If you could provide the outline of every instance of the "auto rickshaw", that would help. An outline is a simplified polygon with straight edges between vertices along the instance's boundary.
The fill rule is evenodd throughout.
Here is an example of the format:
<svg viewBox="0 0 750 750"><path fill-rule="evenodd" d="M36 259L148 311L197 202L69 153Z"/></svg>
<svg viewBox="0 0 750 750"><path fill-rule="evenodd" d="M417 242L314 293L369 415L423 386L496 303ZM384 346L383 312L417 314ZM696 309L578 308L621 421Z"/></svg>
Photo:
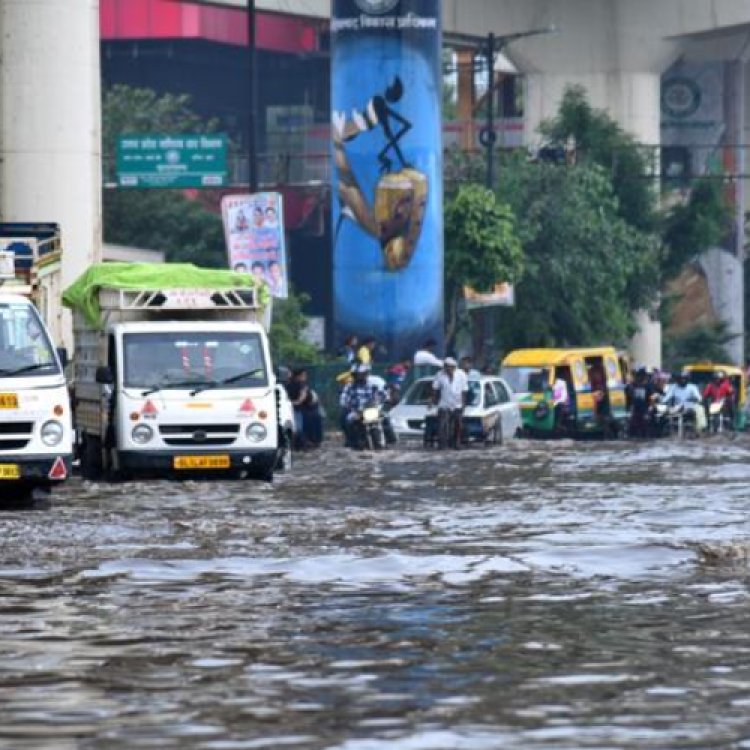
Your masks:
<svg viewBox="0 0 750 750"><path fill-rule="evenodd" d="M501 365L501 374L511 386L521 407L524 430L530 436L542 437L595 435L604 437L622 434L627 421L625 386L618 352L612 347L567 349L526 349L513 351L506 356Z"/></svg>
<svg viewBox="0 0 750 750"><path fill-rule="evenodd" d="M724 372L729 378L734 388L735 393L734 414L734 422L733 429L738 430L745 430L747 423L746 403L747 399L747 380L745 372L740 368L733 365L719 364L708 362L698 362L686 365L683 369L689 373L690 381L694 383L702 393L707 385L712 381L716 372Z"/></svg>

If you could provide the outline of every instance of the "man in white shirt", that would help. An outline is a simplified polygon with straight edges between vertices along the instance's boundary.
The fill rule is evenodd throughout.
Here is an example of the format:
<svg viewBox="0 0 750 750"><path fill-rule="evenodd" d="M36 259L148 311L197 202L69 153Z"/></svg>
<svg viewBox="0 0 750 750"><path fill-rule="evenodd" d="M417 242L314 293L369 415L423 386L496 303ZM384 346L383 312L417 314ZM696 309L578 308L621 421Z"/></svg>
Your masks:
<svg viewBox="0 0 750 750"><path fill-rule="evenodd" d="M417 367L422 366L428 366L442 368L443 366L443 361L438 358L434 353L437 343L434 339L429 339L424 343L422 347L415 352L413 360L413 364Z"/></svg>
<svg viewBox="0 0 750 750"><path fill-rule="evenodd" d="M702 404L701 395L697 386L693 383L689 383L689 374L683 370L677 377L675 382L670 384L666 392L664 400L669 406L682 406L686 412L692 412L695 418L695 426L698 431L703 431L707 425L707 419Z"/></svg>
<svg viewBox="0 0 750 750"><path fill-rule="evenodd" d="M451 447L459 450L461 442L461 428L462 414L468 393L468 380L463 370L458 369L456 360L449 356L445 361L443 369L438 373L433 382L433 389L438 409L438 444L439 448Z"/></svg>

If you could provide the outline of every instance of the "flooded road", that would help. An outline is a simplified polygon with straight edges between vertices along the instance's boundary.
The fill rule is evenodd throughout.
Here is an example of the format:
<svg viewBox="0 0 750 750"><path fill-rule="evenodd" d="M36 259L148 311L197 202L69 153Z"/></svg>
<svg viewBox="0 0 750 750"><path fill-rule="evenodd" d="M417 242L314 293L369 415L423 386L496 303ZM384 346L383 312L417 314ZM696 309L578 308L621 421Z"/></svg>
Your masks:
<svg viewBox="0 0 750 750"><path fill-rule="evenodd" d="M47 509L0 511L0 748L55 750L149 748L221 750L296 748L342 750L485 750L497 748L750 748L750 437L677 443L515 443L491 450L441 454L418 451L362 456L334 448L298 458L292 474L279 477L273 487L255 483L156 482L116 485L69 482Z"/></svg>

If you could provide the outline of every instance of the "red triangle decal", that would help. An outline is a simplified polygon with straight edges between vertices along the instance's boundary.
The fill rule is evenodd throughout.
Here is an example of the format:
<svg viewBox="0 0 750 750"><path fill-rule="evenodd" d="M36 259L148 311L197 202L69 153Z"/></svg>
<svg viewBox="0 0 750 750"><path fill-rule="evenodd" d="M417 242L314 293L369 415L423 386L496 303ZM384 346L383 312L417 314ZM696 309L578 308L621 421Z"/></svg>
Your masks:
<svg viewBox="0 0 750 750"><path fill-rule="evenodd" d="M142 409L142 415L154 415L158 413L157 409L151 400L147 400L144 405Z"/></svg>
<svg viewBox="0 0 750 750"><path fill-rule="evenodd" d="M57 457L47 477L52 480L65 480L67 477L67 471L64 460L60 457Z"/></svg>
<svg viewBox="0 0 750 750"><path fill-rule="evenodd" d="M251 399L249 398L245 400L240 408L240 412L255 412L255 407Z"/></svg>

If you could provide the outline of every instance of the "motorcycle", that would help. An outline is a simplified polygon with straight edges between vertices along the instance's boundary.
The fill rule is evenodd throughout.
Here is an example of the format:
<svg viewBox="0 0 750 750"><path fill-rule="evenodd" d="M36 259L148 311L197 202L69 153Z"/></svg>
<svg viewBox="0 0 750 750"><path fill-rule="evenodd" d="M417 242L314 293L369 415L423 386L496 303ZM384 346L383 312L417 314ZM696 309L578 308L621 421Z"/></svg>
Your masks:
<svg viewBox="0 0 750 750"><path fill-rule="evenodd" d="M725 408L726 404L724 399L717 400L713 400L708 403L707 410L708 421L709 427L709 431L715 434L720 433L724 431L726 418Z"/></svg>
<svg viewBox="0 0 750 750"><path fill-rule="evenodd" d="M692 408L688 408L683 404L667 403L663 401L657 401L653 407L653 423L656 436L674 436L679 439L698 436L695 412Z"/></svg>
<svg viewBox="0 0 750 750"><path fill-rule="evenodd" d="M361 410L359 414L362 426L362 437L363 447L369 450L380 450L386 447L386 433L384 427L385 418L382 405L377 403L371 403Z"/></svg>

